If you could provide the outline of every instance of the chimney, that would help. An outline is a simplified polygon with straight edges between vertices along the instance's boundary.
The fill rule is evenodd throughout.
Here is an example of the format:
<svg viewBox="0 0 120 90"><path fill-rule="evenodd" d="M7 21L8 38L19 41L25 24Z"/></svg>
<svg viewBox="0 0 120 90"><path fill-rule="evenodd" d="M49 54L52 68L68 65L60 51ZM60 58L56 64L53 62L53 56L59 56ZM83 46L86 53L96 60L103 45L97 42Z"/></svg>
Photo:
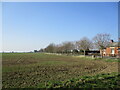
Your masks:
<svg viewBox="0 0 120 90"><path fill-rule="evenodd" d="M111 40L110 39L110 43L113 43L115 41Z"/></svg>

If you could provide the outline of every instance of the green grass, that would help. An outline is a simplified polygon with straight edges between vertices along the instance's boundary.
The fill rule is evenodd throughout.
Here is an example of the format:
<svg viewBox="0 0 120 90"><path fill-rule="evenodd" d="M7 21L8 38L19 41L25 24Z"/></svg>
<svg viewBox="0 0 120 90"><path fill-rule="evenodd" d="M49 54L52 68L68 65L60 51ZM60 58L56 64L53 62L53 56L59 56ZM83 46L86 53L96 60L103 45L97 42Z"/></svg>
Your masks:
<svg viewBox="0 0 120 90"><path fill-rule="evenodd" d="M116 73L110 73L112 74L107 73L109 74L100 74L93 76L84 76L77 78L73 78L66 81L60 82L48 82L46 85L47 88L110 88L108 89L112 88L110 89L115 88L120 88L120 86L118 85L120 82L120 74Z"/></svg>
<svg viewBox="0 0 120 90"><path fill-rule="evenodd" d="M62 84L68 82L67 84L71 83L67 81L71 80L70 81L77 78L78 79L84 76L89 76L87 77L92 78L92 76L103 73L108 73L117 72L117 62L106 62L106 61L101 59L99 60L94 60L90 58L80 57L67 56L63 55L59 55L40 53L3 53L2 56L2 62L3 66L2 71L2 83L3 83L2 87L5 88L28 88L33 87L35 88L50 87L55 83L59 84L60 83L58 82L62 82ZM87 86L88 88L88 84L84 84ZM59 87L59 85L58 86L56 85L55 87ZM76 82L78 82L77 80Z"/></svg>
<svg viewBox="0 0 120 90"><path fill-rule="evenodd" d="M112 58L114 59L110 58L92 58L91 56L87 56L83 57L77 56L77 58L80 58L84 60L100 60L108 62L120 62L120 59L118 58Z"/></svg>
<svg viewBox="0 0 120 90"><path fill-rule="evenodd" d="M120 59L103 59L107 62L120 62Z"/></svg>

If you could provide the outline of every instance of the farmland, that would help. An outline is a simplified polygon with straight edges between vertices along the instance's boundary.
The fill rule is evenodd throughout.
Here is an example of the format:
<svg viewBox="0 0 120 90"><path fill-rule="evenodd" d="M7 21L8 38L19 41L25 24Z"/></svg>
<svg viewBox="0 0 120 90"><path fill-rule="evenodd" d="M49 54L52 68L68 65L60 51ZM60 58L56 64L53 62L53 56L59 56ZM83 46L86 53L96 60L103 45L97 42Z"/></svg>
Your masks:
<svg viewBox="0 0 120 90"><path fill-rule="evenodd" d="M87 78L87 82L93 80L100 83L104 83L102 81L106 80L105 81L110 83L110 80L113 81L113 87L117 86L116 85L115 79L116 81L118 80L117 77L118 67L118 62L111 60L110 62L102 59L95 59L80 57L72 56L58 55L42 53L3 53L2 56L2 87L5 88L33 88L60 87L80 87L81 83L83 83L81 80L85 81ZM110 77L114 77L112 79L108 80L105 79ZM87 84L89 83L85 83L89 86L83 86L84 87L88 87L91 86ZM96 79L99 78L99 80ZM93 85L94 87L94 82ZM108 87L110 86L105 86Z"/></svg>

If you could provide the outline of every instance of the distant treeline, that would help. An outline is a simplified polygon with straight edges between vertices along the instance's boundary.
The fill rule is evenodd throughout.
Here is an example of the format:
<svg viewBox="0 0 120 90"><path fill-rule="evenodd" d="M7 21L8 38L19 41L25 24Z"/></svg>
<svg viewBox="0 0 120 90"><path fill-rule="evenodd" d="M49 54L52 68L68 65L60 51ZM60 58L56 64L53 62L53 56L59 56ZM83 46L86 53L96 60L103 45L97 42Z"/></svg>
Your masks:
<svg viewBox="0 0 120 90"><path fill-rule="evenodd" d="M99 53L100 48L101 50L105 48L109 45L110 41L110 34L98 34L91 40L88 38L87 37L83 37L83 38L77 41L72 42L68 41L70 42L64 42L60 44L57 44L57 45L53 43L50 43L46 48L38 50L34 50L34 52L41 52L56 53L77 53L86 55L88 52L91 53ZM91 49L93 50L98 49L98 51L96 51L92 52Z"/></svg>

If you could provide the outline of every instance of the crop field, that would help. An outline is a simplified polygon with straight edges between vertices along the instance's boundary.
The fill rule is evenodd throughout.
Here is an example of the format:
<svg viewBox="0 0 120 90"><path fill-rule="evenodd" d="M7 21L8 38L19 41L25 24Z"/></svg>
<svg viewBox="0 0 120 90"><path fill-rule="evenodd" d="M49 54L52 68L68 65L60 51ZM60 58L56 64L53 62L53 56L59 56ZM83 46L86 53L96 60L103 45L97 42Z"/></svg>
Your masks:
<svg viewBox="0 0 120 90"><path fill-rule="evenodd" d="M118 70L118 61L110 60L97 59L93 59L89 58L72 56L58 55L42 53L3 53L2 56L2 87L5 88L47 88L66 87L95 87L101 87L103 86L99 86L101 82L102 83L104 84L103 87L115 87L118 86L116 82L119 79L116 77L120 76L117 74ZM106 86L105 86L108 81L110 85ZM94 82L90 84L89 82ZM98 85L96 84L94 83L98 83ZM111 83L110 81L111 79ZM86 85L85 83L86 81Z"/></svg>

